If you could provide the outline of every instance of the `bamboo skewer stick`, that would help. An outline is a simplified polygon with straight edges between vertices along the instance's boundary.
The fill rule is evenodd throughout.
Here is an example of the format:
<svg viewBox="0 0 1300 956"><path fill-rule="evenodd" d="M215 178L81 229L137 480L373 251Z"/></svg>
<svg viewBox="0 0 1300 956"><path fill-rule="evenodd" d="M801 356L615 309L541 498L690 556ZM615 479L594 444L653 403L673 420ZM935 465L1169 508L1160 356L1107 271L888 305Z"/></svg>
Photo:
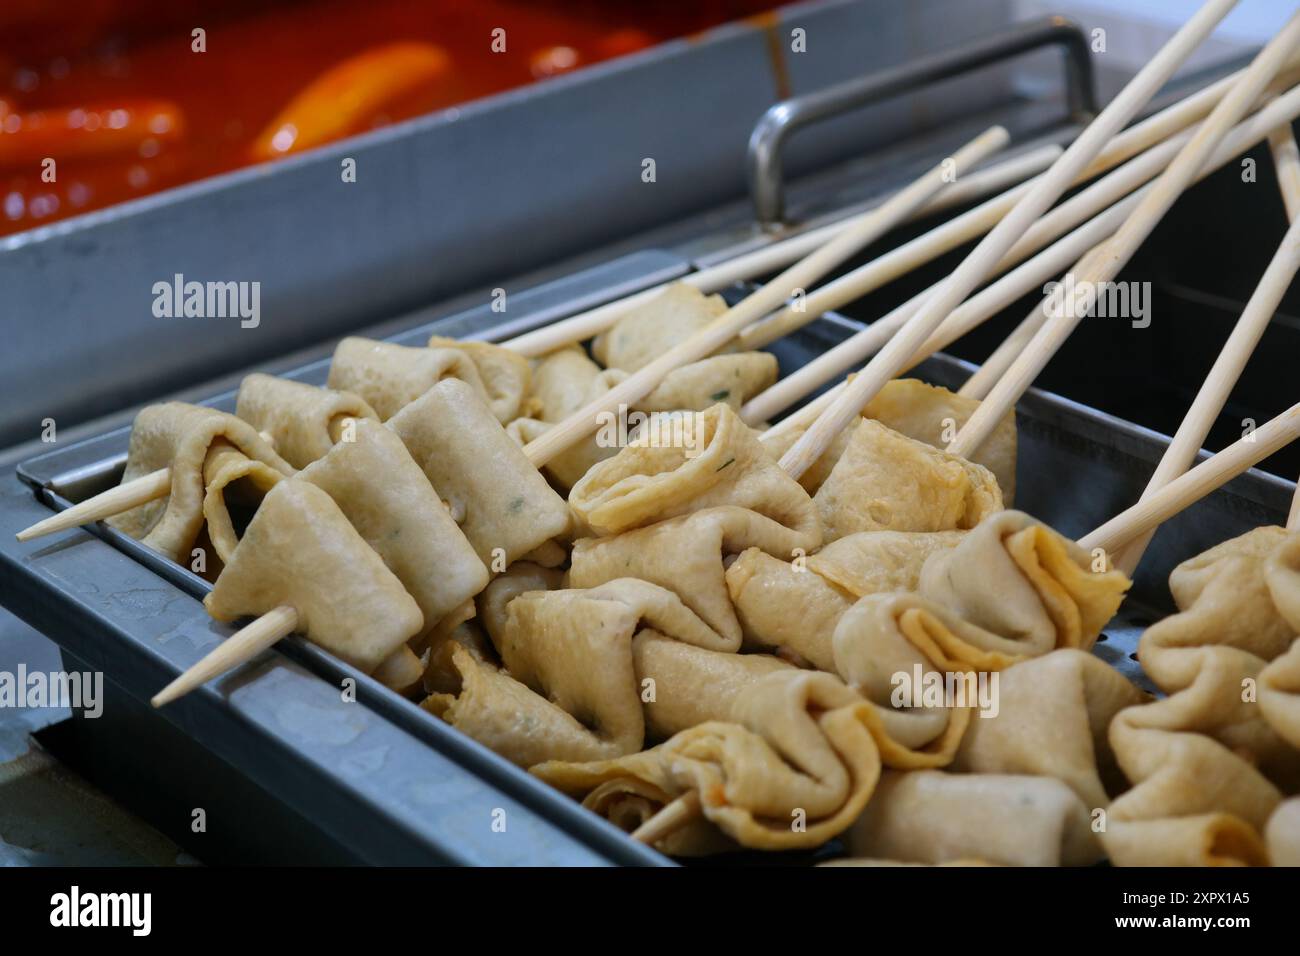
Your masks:
<svg viewBox="0 0 1300 956"><path fill-rule="evenodd" d="M794 413L786 417L758 435L760 441L770 440L780 436L796 428L811 425L816 419L834 400L847 384L843 381ZM757 423L750 421L751 426Z"/></svg>
<svg viewBox="0 0 1300 956"><path fill-rule="evenodd" d="M598 429L603 416L614 413L648 395L669 372L713 353L732 339L740 330L763 316L889 230L944 185L951 173L950 161L958 171L1003 146L1009 137L1002 127L993 127L882 204L868 219L837 235L834 239L776 277L695 334L635 372L604 394L577 410L524 447L525 454L537 468Z"/></svg>
<svg viewBox="0 0 1300 956"><path fill-rule="evenodd" d="M154 500L165 497L170 493L172 478L170 467L165 467L118 485L61 511L17 533L16 539L22 542L112 517ZM271 444L271 436L263 431L259 436Z"/></svg>
<svg viewBox="0 0 1300 956"><path fill-rule="evenodd" d="M823 314L854 301L987 232L1027 193L1030 184L1022 184L967 212L851 271L808 294L800 303L786 307L743 330L736 338L737 348L744 351L758 350L810 323Z"/></svg>
<svg viewBox="0 0 1300 956"><path fill-rule="evenodd" d="M632 839L650 845L675 832L696 819L703 810L698 791L689 790L665 806L630 835Z"/></svg>
<svg viewBox="0 0 1300 956"><path fill-rule="evenodd" d="M944 348L1026 294L1055 277L1096 244L1111 236L1150 188L1148 184L1121 200L981 291L953 312L912 358L909 368ZM751 424L771 419L793 403L877 352L939 287L935 284L751 399L741 410L742 418ZM1075 217L1066 210L1086 210L1122 192L1122 185L1155 175L1157 166L1171 159L1190 138L1189 132L1165 141L1052 211L1034 226L997 266L997 270L1051 238L1057 227L1066 228ZM1300 87L1272 100L1265 108L1234 128L1218 146L1210 163L1197 176L1202 179L1266 136L1269 130L1300 115ZM1046 318L1041 308L1036 306L1018 328L960 390L960 394L982 399ZM1135 173L1129 168L1140 162Z"/></svg>
<svg viewBox="0 0 1300 956"><path fill-rule="evenodd" d="M1245 368L1300 268L1300 220L1293 220L1284 237L1160 461L1139 500L1145 500L1189 468ZM1137 537L1114 556L1114 565L1130 576L1138 565L1154 533L1150 531ZM1295 165L1300 173L1300 156L1293 151L1295 142L1288 128L1282 132L1293 148L1281 150L1281 162ZM1279 143L1273 142L1275 156L1279 155ZM1285 173L1279 168L1280 180Z"/></svg>
<svg viewBox="0 0 1300 956"><path fill-rule="evenodd" d="M1289 222L1295 222L1300 215L1300 149L1289 123L1273 131L1269 138L1271 153L1287 215Z"/></svg>
<svg viewBox="0 0 1300 956"><path fill-rule="evenodd" d="M799 234L683 276L679 281L707 293L712 293L783 268L799 260L873 214L875 208ZM608 329L630 310L660 294L670 283L662 283L652 287L502 342L502 346L532 357L587 339ZM940 192L908 218L917 219L1005 188L1045 169L1063 152L1059 146L1049 145L970 173Z"/></svg>
<svg viewBox="0 0 1300 956"><path fill-rule="evenodd" d="M1019 355L1038 333L1050 313L1046 306L1050 299L1034 308L958 390L958 395L982 401Z"/></svg>
<svg viewBox="0 0 1300 956"><path fill-rule="evenodd" d="M169 494L171 487L171 468L163 468L112 488L53 515L16 534L16 539L22 542L114 516Z"/></svg>
<svg viewBox="0 0 1300 956"><path fill-rule="evenodd" d="M293 632L298 627L299 615L293 607L280 606L264 614L225 640L197 663L185 671L151 699L152 706L158 708L181 697L205 683L250 660Z"/></svg>
<svg viewBox="0 0 1300 956"><path fill-rule="evenodd" d="M1289 220L1294 224L1300 217L1300 152L1291 124L1274 131L1270 139L1270 145L1281 191ZM1299 485L1292 501L1286 525L1288 531L1300 531L1300 487Z"/></svg>
<svg viewBox="0 0 1300 956"><path fill-rule="evenodd" d="M871 361L784 456L779 464L794 477L800 477L822 454L838 434L903 366L957 305L965 299L1039 217L1043 215L1116 134L1151 97L1235 4L1235 0L1209 0L1145 66L1069 147L1066 152L943 283L941 287Z"/></svg>
<svg viewBox="0 0 1300 956"><path fill-rule="evenodd" d="M1300 13L1295 14L1258 55L1231 91L1227 93L1113 237L1084 256L1070 273L1076 277L1073 293L1063 307L1050 317L972 415L946 450L969 458L1016 402L1082 319L1095 305L1098 284L1113 279L1208 161L1218 143L1271 82L1300 41Z"/></svg>
<svg viewBox="0 0 1300 956"><path fill-rule="evenodd" d="M1300 436L1300 402L1285 412L1256 429L1253 434L1239 440L1175 479L1144 500L1137 503L1079 540L1080 545L1090 551L1100 548L1111 554L1130 541L1180 512Z"/></svg>

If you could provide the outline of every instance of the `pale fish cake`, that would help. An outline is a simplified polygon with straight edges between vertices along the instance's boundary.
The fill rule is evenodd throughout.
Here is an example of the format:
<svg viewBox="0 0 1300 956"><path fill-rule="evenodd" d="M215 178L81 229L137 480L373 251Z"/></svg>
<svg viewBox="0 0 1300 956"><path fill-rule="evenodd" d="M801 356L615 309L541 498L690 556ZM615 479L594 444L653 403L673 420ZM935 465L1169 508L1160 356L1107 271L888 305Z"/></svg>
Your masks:
<svg viewBox="0 0 1300 956"><path fill-rule="evenodd" d="M293 478L278 483L266 496L204 603L211 616L223 622L261 615L283 605L297 611L300 634L369 674L423 628L425 622L417 604L381 559L353 527L329 495L314 485Z"/></svg>
<svg viewBox="0 0 1300 956"><path fill-rule="evenodd" d="M286 476L294 474L292 466L273 450L252 426L237 417L211 408L175 402L147 406L139 412L133 424L123 484L164 468L171 468L171 487L167 496L142 505L108 519L109 525L176 561L188 564L190 551L204 526L203 506L206 493L204 467L209 451L222 440L248 458Z"/></svg>
<svg viewBox="0 0 1300 956"><path fill-rule="evenodd" d="M876 422L865 419L854 427L848 446L814 497L827 542L856 532L884 530L926 532L970 529L991 513L1002 510L1003 501L994 476L987 469L890 430Z"/></svg>
<svg viewBox="0 0 1300 956"><path fill-rule="evenodd" d="M288 379L255 372L242 380L237 398L236 415L259 431L270 435L278 453L295 468L303 468L320 458L332 447L348 419L379 419L374 410L359 396L349 392L317 387Z"/></svg>

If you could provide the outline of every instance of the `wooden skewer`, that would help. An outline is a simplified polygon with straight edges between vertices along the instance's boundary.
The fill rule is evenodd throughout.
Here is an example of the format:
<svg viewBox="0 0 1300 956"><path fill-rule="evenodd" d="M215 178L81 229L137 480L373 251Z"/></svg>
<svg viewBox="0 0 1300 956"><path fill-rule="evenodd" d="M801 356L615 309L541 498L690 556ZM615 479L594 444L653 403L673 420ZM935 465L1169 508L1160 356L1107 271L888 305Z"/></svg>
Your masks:
<svg viewBox="0 0 1300 956"><path fill-rule="evenodd" d="M22 542L111 517L170 494L172 480L171 467L165 467L114 487L76 504L17 533L16 539ZM272 440L269 434L261 431L260 436L270 444Z"/></svg>
<svg viewBox="0 0 1300 956"><path fill-rule="evenodd" d="M1262 93L1300 41L1300 12L1263 49L1231 91L1223 98L1112 238L1085 255L1071 272L1076 281L1067 308L1058 309L1046 322L972 415L949 446L948 452L969 458L995 428L1095 303L1098 285L1114 278L1208 161L1221 139Z"/></svg>
<svg viewBox="0 0 1300 956"><path fill-rule="evenodd" d="M1300 216L1300 148L1289 123L1275 130L1269 137L1271 152L1288 219L1292 223Z"/></svg>
<svg viewBox="0 0 1300 956"><path fill-rule="evenodd" d="M969 255L839 396L811 428L787 451L779 464L797 478L817 461L837 435L905 364L955 307L966 298L1038 218L1042 216L1118 132L1166 81L1180 64L1233 6L1236 0L1209 0L1145 66L1069 147L1066 152Z"/></svg>
<svg viewBox="0 0 1300 956"><path fill-rule="evenodd" d="M298 627L299 615L293 607L279 606L264 614L225 640L201 660L180 675L151 699L152 706L158 708L185 695L210 680L250 660L293 632Z"/></svg>
<svg viewBox="0 0 1300 956"><path fill-rule="evenodd" d="M689 274L678 280L708 294L786 267L821 247L846 229L862 222L874 212L875 208L749 252ZM608 329L633 308L660 294L671 283L664 283L502 342L502 346L532 357L587 339ZM966 175L940 192L909 217L916 219L997 191L1037 173L1051 165L1063 150L1054 144L1042 147Z"/></svg>
<svg viewBox="0 0 1300 956"><path fill-rule="evenodd" d="M759 434L759 441L770 440L783 435L796 428L811 425L847 385L842 381L805 406ZM749 424L755 424L763 419L759 419Z"/></svg>
<svg viewBox="0 0 1300 956"><path fill-rule="evenodd" d="M1137 200L1132 196L1061 239L992 284L954 310L937 331L910 359L900 374L928 358L1054 276L1083 253L1114 232ZM939 287L937 283L835 348L829 350L749 402L741 410L742 417L751 424L767 419L880 348ZM797 424L808 424L811 417L828 407L842 389L842 384L799 411ZM1015 356L1020 337L1028 334L1020 329L1001 346ZM788 419L759 436L766 439L785 433ZM972 395L969 381L960 394ZM1044 315L1037 306L1029 318ZM997 364L997 352L985 365ZM837 350L849 346L842 354Z"/></svg>
<svg viewBox="0 0 1300 956"><path fill-rule="evenodd" d="M1032 310L958 390L958 395L982 401L1019 355L1039 332L1049 315L1046 305L1050 299Z"/></svg>
<svg viewBox="0 0 1300 956"><path fill-rule="evenodd" d="M1291 124L1275 131L1270 140L1273 158L1288 217L1293 225L1300 216L1300 152ZM1287 531L1300 531L1300 486L1299 484L1291 504L1286 526Z"/></svg>
<svg viewBox="0 0 1300 956"><path fill-rule="evenodd" d="M946 184L951 174L950 161L958 171L1005 145L1009 137L1004 128L994 126L878 207L868 219L835 236L829 243L793 265L701 330L635 372L601 396L583 406L524 447L525 454L537 468L598 429L603 416L614 413L648 395L670 371L707 356L728 343L739 331L821 277L890 229Z"/></svg>
<svg viewBox="0 0 1300 956"><path fill-rule="evenodd" d="M816 289L796 305L788 306L743 330L736 338L737 348L746 351L758 350L810 323L822 315L858 299L958 247L984 234L998 222L1032 186L1031 181L1001 194Z"/></svg>
<svg viewBox="0 0 1300 956"><path fill-rule="evenodd" d="M652 845L665 837L670 835L696 819L702 813L702 804L697 790L689 790L663 807L649 820L636 829L631 835L632 839L648 845Z"/></svg>
<svg viewBox="0 0 1300 956"><path fill-rule="evenodd" d="M1293 281L1300 268L1300 221L1293 218L1292 223L1254 291L1143 492L1140 501L1148 498L1190 467ZM1131 576L1138 565L1154 533L1149 530L1129 543L1114 556L1114 565ZM1282 133L1292 148L1279 150L1280 144L1273 142L1275 158L1280 156L1279 179L1284 179L1283 164L1293 164L1295 172L1300 172L1300 155L1294 151L1295 142L1288 126Z"/></svg>
<svg viewBox="0 0 1300 956"><path fill-rule="evenodd" d="M114 516L169 494L171 486L171 468L163 468L117 486L74 505L17 533L16 538L22 542Z"/></svg>
<svg viewBox="0 0 1300 956"><path fill-rule="evenodd" d="M1261 111L1233 128L1222 140L1207 163L1197 174L1196 181L1204 179L1260 140L1276 124L1289 124L1300 112L1300 87L1270 100ZM945 348L1044 280L1041 269L1026 273L1023 283L1008 283L1007 294L994 296L983 307L967 313L967 308L997 289L1001 282L994 284L953 313L936 334L918 353L913 364ZM958 391L964 396L982 400L1005 373L1047 320L1052 302L1051 296L1033 309L1012 333ZM1151 188L1147 186L1140 189L1071 235L1069 247L1064 241L1051 247L1054 255L1037 259L1046 270L1053 259L1061 268L1050 268L1051 275L1057 275L1065 265L1060 259L1067 256L1070 262L1089 249L1088 236L1096 243L1113 234ZM1191 138L1189 134L1166 141L1164 148L1172 147L1174 153ZM1011 280L1013 272L1002 281Z"/></svg>
<svg viewBox="0 0 1300 956"><path fill-rule="evenodd" d="M1300 402L1285 412L1261 426L1250 435L1241 439L1175 479L1144 500L1139 502L1079 540L1080 545L1090 551L1100 548L1112 554L1125 544L1183 510L1300 436Z"/></svg>

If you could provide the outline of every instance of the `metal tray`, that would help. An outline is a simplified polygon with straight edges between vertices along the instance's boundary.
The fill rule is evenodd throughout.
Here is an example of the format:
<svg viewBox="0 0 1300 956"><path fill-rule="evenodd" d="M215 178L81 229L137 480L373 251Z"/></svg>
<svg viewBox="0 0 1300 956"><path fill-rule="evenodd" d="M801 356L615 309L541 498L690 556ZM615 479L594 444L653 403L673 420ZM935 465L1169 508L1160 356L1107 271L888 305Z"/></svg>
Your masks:
<svg viewBox="0 0 1300 956"><path fill-rule="evenodd" d="M113 485L123 466L129 430L118 429L23 462L16 473L0 477L0 602L60 642L71 664L103 671L113 687L113 721L76 720L77 729L106 748L119 778L128 767L134 789L171 794L170 807L210 806L216 793L246 795L211 816L239 830L228 852L236 857L270 845L314 848L317 858L377 863L659 863L668 862L429 714L300 638L290 638L257 660L158 713L147 706L149 696L213 647L227 630L211 622L199 603L208 583L121 534L103 526L19 545L12 533L48 513L40 500L57 508ZM1168 441L1164 436L1035 389L1020 403L1017 505L1067 534L1080 536L1135 500ZM1294 484L1252 470L1166 524L1155 538L1131 595L1096 652L1137 680L1142 676L1131 656L1142 628L1170 609L1164 581L1174 564L1231 536L1284 517ZM488 308L451 316L393 335L393 341L420 342L434 332L498 339L550 317L558 307L547 300L569 295L569 308L626 291L626 283L604 296L579 292L573 278L558 287L533 290L534 311L505 325ZM830 314L772 347L786 373L860 328L861 324ZM918 368L919 377L950 387L958 386L973 366L940 354ZM327 362L317 361L289 374L317 385L325 380ZM201 858L223 858L214 842L178 837ZM338 688L344 677L357 681L357 704L342 703ZM494 833L491 824L496 809L506 810L507 832ZM209 405L232 409L234 392L213 396Z"/></svg>

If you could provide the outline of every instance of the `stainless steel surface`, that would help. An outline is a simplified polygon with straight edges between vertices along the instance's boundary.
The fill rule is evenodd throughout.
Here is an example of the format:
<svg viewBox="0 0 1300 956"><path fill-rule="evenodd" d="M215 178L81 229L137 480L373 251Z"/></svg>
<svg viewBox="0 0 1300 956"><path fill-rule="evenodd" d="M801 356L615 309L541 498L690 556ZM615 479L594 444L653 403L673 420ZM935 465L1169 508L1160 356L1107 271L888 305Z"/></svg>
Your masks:
<svg viewBox="0 0 1300 956"><path fill-rule="evenodd" d="M1077 24L1058 17L1011 26L970 43L777 103L766 111L755 126L748 143L747 164L749 183L757 223L772 228L784 222L783 152L793 134L816 123L955 77L974 72L1046 46L1060 46L1064 54L1065 98L1070 120L1083 123L1097 111L1092 63L1086 39Z"/></svg>

